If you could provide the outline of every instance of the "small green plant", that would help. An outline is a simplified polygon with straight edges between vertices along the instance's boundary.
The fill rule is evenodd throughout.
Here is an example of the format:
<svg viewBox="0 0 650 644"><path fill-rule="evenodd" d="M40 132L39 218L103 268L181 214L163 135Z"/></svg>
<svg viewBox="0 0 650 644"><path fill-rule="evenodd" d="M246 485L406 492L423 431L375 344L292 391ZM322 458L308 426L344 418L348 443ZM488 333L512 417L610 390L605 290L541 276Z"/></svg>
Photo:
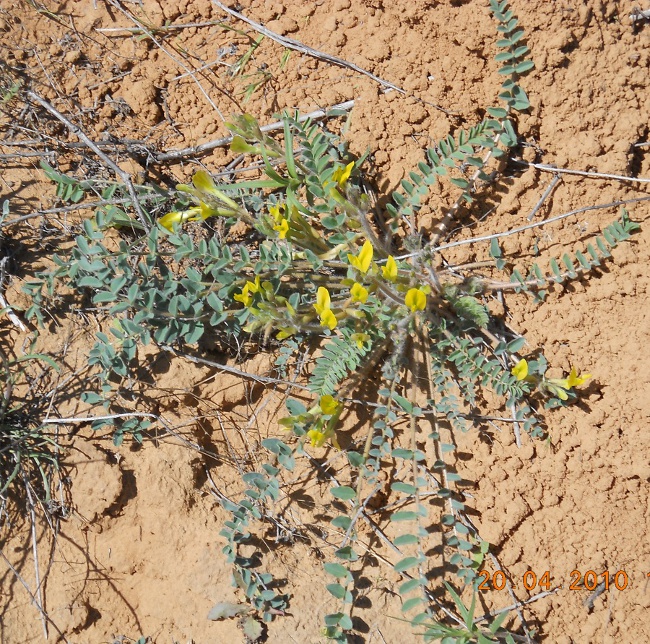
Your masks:
<svg viewBox="0 0 650 644"><path fill-rule="evenodd" d="M50 431L41 422L40 415L43 411L38 404L39 396L16 396L16 387L25 388L28 384L25 368L27 364L41 361L57 371L59 367L46 355L33 353L10 359L0 348L0 378L3 394L0 403L0 501L3 505L10 495L33 506L37 499L47 506L50 502L52 476L58 469L58 446Z"/></svg>
<svg viewBox="0 0 650 644"><path fill-rule="evenodd" d="M507 282L448 270L437 260L440 236L491 180L490 165L517 144L515 113L530 108L518 78L533 68L517 19L503 2L489 2L498 24L503 106L488 108L486 120L439 141L378 210L363 191L363 159L354 159L336 136L294 114L283 114L283 137L265 135L250 115L232 120L232 151L261 158L265 178L219 186L204 170L195 173L191 184L178 186L180 203L142 237L116 242L106 239L104 229L116 222L102 209L87 221L68 256L55 258L57 269L39 274L25 285L34 302L26 314L42 322L44 309L59 304L62 281L113 320L98 336L88 361L96 368L95 386L83 395L85 402L107 408L124 406L142 345L168 347L195 344L208 332L227 350L239 346L242 335L277 350L277 371L282 378L307 347L320 346L309 370L310 403L289 397L282 432L261 442L270 460L243 476L246 489L239 501L223 501L231 516L220 532L226 541L223 552L233 568L233 584L243 592L249 609L236 609L232 616L246 613L250 632L261 633L259 624L284 613L290 600L270 574L260 571L260 552L247 557L240 552L257 523L269 517L280 502L284 475L312 451L332 446L345 452L348 464L331 485L332 530L340 539L324 566L333 608L324 618L323 635L343 643L354 630L353 611L358 595L357 580L364 561L357 536L369 502L382 489L381 473L390 472L382 536L391 543L404 615L426 641L485 642L513 639L503 627L506 613L482 629L473 620L477 573L488 546L468 523L460 473L455 470L455 432L471 430L482 419L483 393L490 389L513 414L514 424L534 438L543 436L542 408L569 404L589 376L573 370L565 379L546 378L547 362L539 351L522 358L526 339L507 329L487 310L486 299L493 290L524 290L542 298L550 282L579 276L571 260L562 258L566 271L552 260L550 275L534 265L528 278L515 270ZM435 235L425 244L410 220L437 181L446 181L457 190ZM608 249L627 238L636 225L624 214L585 255L575 254L583 273L608 256ZM240 220L249 226L245 243L226 246L199 224L216 217L228 227ZM357 391L363 391L365 405L373 411L363 433L341 433L342 423L358 409ZM129 434L141 441L148 422L133 417L115 428L116 444ZM497 242L489 249L499 271L508 267ZM69 200L78 196L65 180L51 174ZM432 525L443 538L442 548L432 557ZM473 588L475 596L468 610L459 597ZM96 429L118 421L105 417L92 423Z"/></svg>

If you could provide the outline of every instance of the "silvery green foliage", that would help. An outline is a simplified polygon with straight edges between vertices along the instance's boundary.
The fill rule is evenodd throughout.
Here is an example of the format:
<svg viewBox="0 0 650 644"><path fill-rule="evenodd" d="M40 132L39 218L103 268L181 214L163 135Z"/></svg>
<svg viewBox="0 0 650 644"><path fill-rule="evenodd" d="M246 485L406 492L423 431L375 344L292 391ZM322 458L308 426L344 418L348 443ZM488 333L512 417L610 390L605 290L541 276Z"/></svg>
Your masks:
<svg viewBox="0 0 650 644"><path fill-rule="evenodd" d="M487 166L493 158L504 157L518 141L512 114L531 107L518 78L533 67L517 20L505 2L489 1L498 25L499 73L506 77L499 97L506 107L489 107L485 121L440 140L387 198L382 212L374 212L364 191L363 159L350 160L345 144L317 124L285 113L282 139L262 133L255 119L245 114L229 126L234 133L233 150L260 158L267 178L221 186L210 193L207 179L179 189L215 212L226 202L238 204L251 230L246 244L227 245L174 228L157 227L109 249L103 231L111 223L103 211L87 222L68 256L55 257L56 269L39 274L25 285L34 302L26 314L43 324L46 311L62 303L61 283L85 297L86 306L107 315L113 322L98 336L88 361L97 368L97 389L84 394L85 402L110 406L133 374L141 345L196 345L206 335L224 347L238 347L243 336L264 346L273 337L279 377L303 370L305 355L318 354L307 366L307 387L318 398L309 408L300 400L288 398L285 438L266 438L261 445L270 458L256 470L243 474L245 490L238 501L222 500L231 516L220 533L227 540L222 552L233 567L233 580L257 616L267 622L287 609L290 595L279 592L275 579L259 569L261 554L241 555L256 523L273 520L275 506L281 501L283 473L293 471L297 459L306 459L305 443L321 446L336 439L336 424L343 410L359 403L352 395L360 383L371 418L364 439L352 436L345 452L348 467L331 488L331 533L339 540L324 567L334 610L325 616L324 634L333 641L346 642L354 628L352 612L360 591L357 582L364 559L358 538L358 521L369 520L366 507L381 487L381 473L390 472L390 499L378 509L382 521L400 533L392 542L404 613L427 641L458 642L508 640L501 617L483 629L473 624L474 601L468 609L448 580L453 580L460 591L475 584L487 547L468 520L461 476L454 468L455 432L469 432L481 423L480 404L486 391L494 392L513 413L513 420L534 438L543 435L540 398L529 378L518 379L511 370L526 342L489 313L485 299L485 281L478 276L447 282L433 271L434 244L403 228L438 181L450 182L459 196L449 211L471 207L476 192L495 179ZM542 296L549 281L562 281L596 266L614 245L627 238L636 226L625 216L583 253L562 257L563 269L552 259L550 274L533 265L528 278L513 270L511 278L516 288ZM332 329L314 315L319 291L328 287L339 318ZM128 432L140 439L146 427L136 418L116 427L116 443ZM426 546L431 532L443 534L443 549L432 556ZM375 262L361 269L361 238L371 245ZM465 626L449 625L438 604L460 613ZM529 373L543 376L547 365L542 354L529 362ZM426 306L407 305L408 291L426 292ZM495 240L489 249L500 271L508 264ZM69 199L77 199L76 187L51 173ZM352 302L351 285L355 283L367 290L364 301ZM413 381L426 381L428 389L416 405ZM438 577L444 576L446 595L442 600L434 594ZM381 269L397 257L395 275L384 276Z"/></svg>

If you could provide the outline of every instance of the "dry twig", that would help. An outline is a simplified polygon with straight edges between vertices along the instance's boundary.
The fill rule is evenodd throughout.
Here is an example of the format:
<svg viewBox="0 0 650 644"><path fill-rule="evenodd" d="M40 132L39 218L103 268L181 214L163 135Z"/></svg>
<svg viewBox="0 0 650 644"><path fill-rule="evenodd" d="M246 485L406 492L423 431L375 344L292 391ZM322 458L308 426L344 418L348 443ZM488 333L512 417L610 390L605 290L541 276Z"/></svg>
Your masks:
<svg viewBox="0 0 650 644"><path fill-rule="evenodd" d="M155 157L157 162L173 161L190 156L194 157L208 152L216 148L228 145L232 142L234 136L230 135L196 146L177 150L172 150L165 153L159 154ZM355 100L351 100L338 104L334 105L327 109L321 109L299 116L299 121L303 122L309 119L316 121L321 120L328 117L331 112L335 110L342 111L349 111L354 105ZM284 126L282 121L276 121L259 128L263 133L282 130Z"/></svg>
<svg viewBox="0 0 650 644"><path fill-rule="evenodd" d="M139 219L146 231L149 231L151 227L147 217L139 204L139 200L129 173L123 170L111 159L103 152L99 148L78 126L74 124L57 110L48 102L33 91L29 90L26 95L45 109L67 127L70 132L76 136L90 148L108 168L114 172L122 181L126 186Z"/></svg>

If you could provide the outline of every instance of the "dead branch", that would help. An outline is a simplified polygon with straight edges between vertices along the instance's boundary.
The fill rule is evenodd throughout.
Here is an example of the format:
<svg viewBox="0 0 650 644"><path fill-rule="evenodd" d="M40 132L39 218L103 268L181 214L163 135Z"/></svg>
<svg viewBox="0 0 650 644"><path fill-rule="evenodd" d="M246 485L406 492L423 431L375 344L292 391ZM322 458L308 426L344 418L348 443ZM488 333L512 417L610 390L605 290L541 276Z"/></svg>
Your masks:
<svg viewBox="0 0 650 644"><path fill-rule="evenodd" d="M70 132L76 136L92 150L106 166L112 170L122 181L126 186L139 219L146 231L149 231L151 227L146 215L140 206L137 194L129 173L123 170L111 159L103 152L99 148L80 128L69 120L44 99L33 91L27 90L27 96L45 109L67 127Z"/></svg>

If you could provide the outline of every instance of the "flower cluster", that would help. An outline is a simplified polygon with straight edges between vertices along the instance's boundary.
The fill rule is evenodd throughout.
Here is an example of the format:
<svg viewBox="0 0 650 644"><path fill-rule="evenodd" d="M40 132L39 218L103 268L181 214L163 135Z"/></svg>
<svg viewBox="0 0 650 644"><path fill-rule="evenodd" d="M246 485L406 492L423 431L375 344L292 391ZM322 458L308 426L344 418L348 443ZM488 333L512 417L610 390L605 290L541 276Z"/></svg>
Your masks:
<svg viewBox="0 0 650 644"><path fill-rule="evenodd" d="M572 389L585 383L588 379L592 377L591 374L578 374L576 369L572 366L569 376L563 379L550 379L530 372L528 362L524 359L522 359L512 368L511 373L516 377L518 381L525 381L530 382L538 386L542 389L556 396L563 401L567 401Z"/></svg>

